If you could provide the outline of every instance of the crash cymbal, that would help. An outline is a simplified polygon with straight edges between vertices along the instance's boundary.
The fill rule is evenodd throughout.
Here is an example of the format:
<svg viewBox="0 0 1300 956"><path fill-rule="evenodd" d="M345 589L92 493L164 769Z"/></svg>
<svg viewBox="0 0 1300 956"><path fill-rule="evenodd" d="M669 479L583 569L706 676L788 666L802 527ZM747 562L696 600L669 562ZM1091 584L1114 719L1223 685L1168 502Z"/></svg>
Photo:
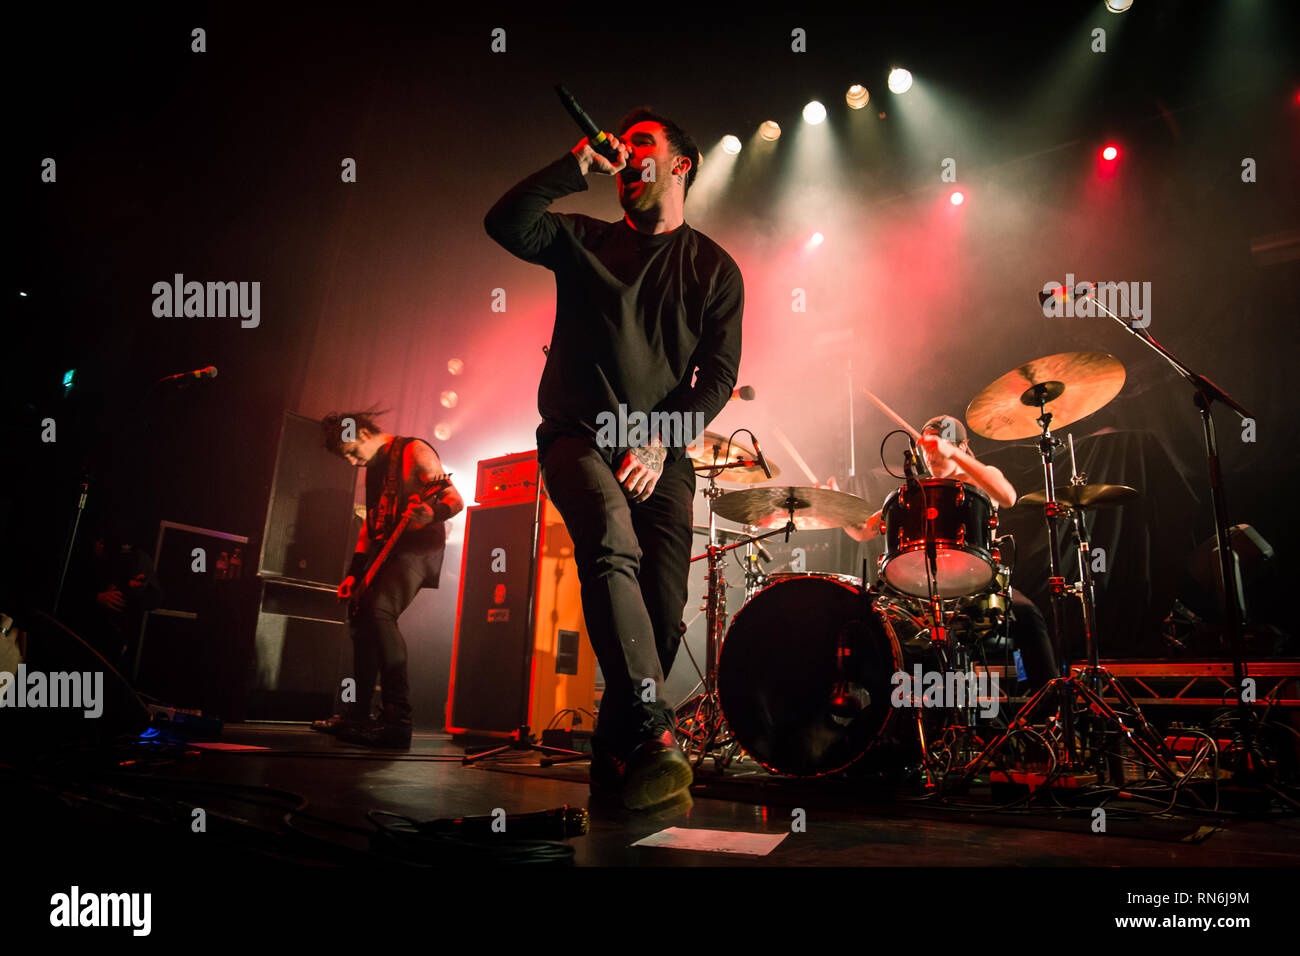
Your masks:
<svg viewBox="0 0 1300 956"><path fill-rule="evenodd" d="M971 430L983 436L999 440L1015 440L1039 435L1042 431L1036 421L1040 413L1038 397L1045 397L1047 410L1052 414L1051 428L1056 429L1077 421L1105 406L1122 388L1126 377L1124 367L1115 357L1103 352L1065 352L1034 360L1002 376L979 393L966 409L966 421Z"/></svg>
<svg viewBox="0 0 1300 956"><path fill-rule="evenodd" d="M1087 484L1057 487L1056 496L1058 502L1080 508L1094 508L1120 505L1141 495L1137 490L1129 486L1105 484ZM1041 505L1046 501L1045 492L1034 492L1020 497L1017 503L1034 504Z"/></svg>
<svg viewBox="0 0 1300 956"><path fill-rule="evenodd" d="M790 508L794 509L793 521L798 530L813 531L863 524L873 511L863 499L848 493L813 487L766 487L730 492L719 497L713 504L714 512L719 516L746 525L767 529L783 527L790 516Z"/></svg>
<svg viewBox="0 0 1300 956"><path fill-rule="evenodd" d="M757 455L752 449L735 441L731 443L729 453L726 436L706 430L685 451L695 464L697 472L710 470L720 465L741 461L756 461ZM758 464L728 468L719 472L717 478L718 482L752 484L768 481L768 477ZM780 474L780 469L769 460L768 464L774 478Z"/></svg>

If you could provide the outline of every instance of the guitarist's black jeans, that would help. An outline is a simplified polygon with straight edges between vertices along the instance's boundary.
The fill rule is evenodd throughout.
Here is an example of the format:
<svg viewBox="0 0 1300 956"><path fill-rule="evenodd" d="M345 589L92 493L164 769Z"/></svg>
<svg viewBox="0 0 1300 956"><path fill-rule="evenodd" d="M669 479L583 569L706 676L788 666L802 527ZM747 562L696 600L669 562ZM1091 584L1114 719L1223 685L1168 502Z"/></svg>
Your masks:
<svg viewBox="0 0 1300 956"><path fill-rule="evenodd" d="M367 592L362 596L351 629L354 651L354 672L358 685L357 702L348 716L357 719L367 719L376 678L380 681L384 722L405 722L411 719L406 645L397 624L397 619L413 601L419 589L425 585L428 564L425 554L395 549Z"/></svg>
<svg viewBox="0 0 1300 956"><path fill-rule="evenodd" d="M585 439L558 435L547 444L541 461L547 493L561 514L573 540L586 625L605 680L595 738L616 750L629 749L648 719L661 723L669 713L662 696L665 678L677 654L683 632L682 615L686 603L696 474L688 457L667 465L650 500L636 504L627 498L606 458ZM647 703L649 680L654 683L653 703Z"/></svg>

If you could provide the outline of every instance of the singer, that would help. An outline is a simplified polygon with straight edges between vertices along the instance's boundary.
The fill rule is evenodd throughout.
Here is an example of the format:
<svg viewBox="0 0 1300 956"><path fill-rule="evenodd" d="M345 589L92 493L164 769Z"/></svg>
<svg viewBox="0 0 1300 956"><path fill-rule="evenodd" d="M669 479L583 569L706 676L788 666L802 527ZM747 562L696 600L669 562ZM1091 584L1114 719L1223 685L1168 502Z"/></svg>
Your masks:
<svg viewBox="0 0 1300 956"><path fill-rule="evenodd" d="M615 446L598 438L598 417L624 409L645 414L676 412L707 423L724 407L734 389L741 353L743 282L737 265L719 245L685 222L684 203L699 166L699 150L689 136L669 118L642 107L626 115L611 141L619 160L613 163L596 153L586 140L506 193L484 218L487 233L510 253L556 273L557 315L539 390L538 450L546 487L573 537L587 627L606 682L593 742L592 792L620 795L625 807L641 810L687 793L693 774L674 737L675 716L663 698L663 687L681 641L691 541L695 475L682 443L654 433L632 447ZM554 200L587 189L587 174L613 175L624 218L614 222L547 211Z"/></svg>

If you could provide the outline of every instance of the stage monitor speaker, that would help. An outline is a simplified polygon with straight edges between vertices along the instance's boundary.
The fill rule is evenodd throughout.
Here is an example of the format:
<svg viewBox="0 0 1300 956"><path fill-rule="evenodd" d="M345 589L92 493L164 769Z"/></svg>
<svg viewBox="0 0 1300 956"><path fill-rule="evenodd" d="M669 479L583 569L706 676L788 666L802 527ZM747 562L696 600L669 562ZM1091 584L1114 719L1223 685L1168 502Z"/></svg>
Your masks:
<svg viewBox="0 0 1300 956"><path fill-rule="evenodd" d="M353 507L358 470L322 447L320 422L288 411L283 421L257 574L335 586L342 580L356 541Z"/></svg>
<svg viewBox="0 0 1300 956"><path fill-rule="evenodd" d="M543 492L541 499L468 508L447 713L447 731L468 736L505 737L526 724L536 736L563 710L578 710L588 730L594 719L596 662L586 632L572 541L557 510ZM540 511L537 560L532 555L534 517Z"/></svg>

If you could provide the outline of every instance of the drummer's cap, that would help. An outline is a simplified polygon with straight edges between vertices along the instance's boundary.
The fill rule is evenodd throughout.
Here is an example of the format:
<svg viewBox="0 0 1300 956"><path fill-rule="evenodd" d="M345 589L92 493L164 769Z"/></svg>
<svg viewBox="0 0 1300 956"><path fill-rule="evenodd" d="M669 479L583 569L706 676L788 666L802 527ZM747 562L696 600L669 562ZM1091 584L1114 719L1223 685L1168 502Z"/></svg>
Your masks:
<svg viewBox="0 0 1300 956"><path fill-rule="evenodd" d="M959 444L967 440L967 432L961 421L950 415L939 415L927 421L920 431L924 432L935 432L942 438L955 444Z"/></svg>

